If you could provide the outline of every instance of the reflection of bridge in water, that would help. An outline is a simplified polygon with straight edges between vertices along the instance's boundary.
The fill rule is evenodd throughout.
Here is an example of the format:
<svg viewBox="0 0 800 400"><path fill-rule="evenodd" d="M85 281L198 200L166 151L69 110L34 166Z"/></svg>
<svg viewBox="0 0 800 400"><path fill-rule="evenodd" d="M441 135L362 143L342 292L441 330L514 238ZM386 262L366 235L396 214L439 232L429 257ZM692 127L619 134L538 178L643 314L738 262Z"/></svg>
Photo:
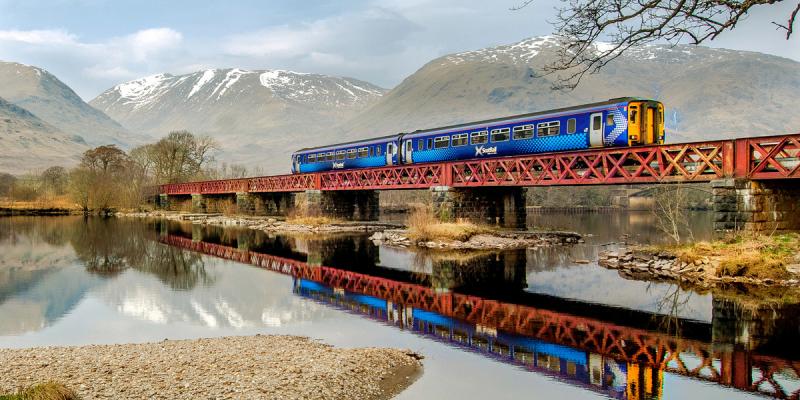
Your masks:
<svg viewBox="0 0 800 400"><path fill-rule="evenodd" d="M792 343L781 338L770 340L742 334L756 325L741 322L732 301L714 301L714 320L711 324L685 320L679 320L680 334L659 331L662 320L669 317L606 306L584 304L524 292L524 261L500 257L487 270L501 271L480 278L482 285L497 287L501 279L509 283L509 290L490 293L476 291L477 286L459 278L454 283L451 262L436 263L429 274L378 267L373 263L366 268L359 261L377 257L374 250L356 241L349 249L324 244L324 240L306 240L307 248L301 251L285 242L264 244L251 241L252 230L243 236L223 237L231 234L226 231L220 236L210 235L207 241L199 240L198 233L182 232L162 236L161 241L170 245L283 273L295 277L295 292L318 301L384 321L447 343L554 376L562 380L620 398L660 398L663 388L663 373L668 372L779 398L800 398L800 361L786 360L786 356L796 359ZM348 259L352 268L324 266L322 260L337 264Z"/></svg>

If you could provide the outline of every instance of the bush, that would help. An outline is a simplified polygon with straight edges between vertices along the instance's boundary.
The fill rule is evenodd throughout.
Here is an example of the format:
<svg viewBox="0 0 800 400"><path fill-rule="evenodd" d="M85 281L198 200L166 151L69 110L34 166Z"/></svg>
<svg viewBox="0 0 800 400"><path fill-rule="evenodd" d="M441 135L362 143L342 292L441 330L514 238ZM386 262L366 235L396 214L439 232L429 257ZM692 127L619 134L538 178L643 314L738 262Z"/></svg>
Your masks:
<svg viewBox="0 0 800 400"><path fill-rule="evenodd" d="M487 232L489 229L467 221L445 222L440 222L436 215L427 207L416 207L409 215L406 222L409 232L409 237L416 241L447 240L452 240L465 241L477 234Z"/></svg>
<svg viewBox="0 0 800 400"><path fill-rule="evenodd" d="M6 395L0 395L0 400L79 400L80 398L74 391L59 383L53 382L49 382L43 384L35 385L28 388L20 389L16 394Z"/></svg>

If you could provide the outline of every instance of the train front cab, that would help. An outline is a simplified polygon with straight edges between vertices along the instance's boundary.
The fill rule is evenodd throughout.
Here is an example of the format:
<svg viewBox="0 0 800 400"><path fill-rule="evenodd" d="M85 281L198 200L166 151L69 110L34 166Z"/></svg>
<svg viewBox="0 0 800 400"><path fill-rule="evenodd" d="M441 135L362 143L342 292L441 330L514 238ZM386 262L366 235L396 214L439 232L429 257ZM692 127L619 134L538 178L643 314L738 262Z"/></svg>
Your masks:
<svg viewBox="0 0 800 400"><path fill-rule="evenodd" d="M664 132L664 111L663 104L657 101L631 101L628 105L628 142L629 146L633 146L659 144L663 144L665 139Z"/></svg>

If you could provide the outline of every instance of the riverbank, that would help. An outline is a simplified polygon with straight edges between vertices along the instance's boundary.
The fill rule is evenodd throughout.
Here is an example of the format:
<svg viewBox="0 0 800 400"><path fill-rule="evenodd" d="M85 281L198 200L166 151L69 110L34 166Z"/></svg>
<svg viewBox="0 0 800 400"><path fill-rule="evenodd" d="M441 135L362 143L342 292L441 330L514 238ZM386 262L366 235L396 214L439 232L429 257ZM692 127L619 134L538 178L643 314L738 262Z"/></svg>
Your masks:
<svg viewBox="0 0 800 400"><path fill-rule="evenodd" d="M0 393L15 393L18 388L51 381L58 382L75 391L83 398L144 399L246 398L251 399L389 399L407 387L423 372L419 356L407 351L373 348L339 349L307 338L288 336L258 336L168 341L155 343L112 345L94 345L79 347L48 347L25 349L0 349Z"/></svg>
<svg viewBox="0 0 800 400"><path fill-rule="evenodd" d="M229 227L240 227L276 233L358 233L379 231L401 227L401 225L389 223L368 221L342 221L326 218L311 218L307 217L290 219L280 219L275 217L257 216L230 216L219 214L187 213L164 211L154 211L150 212L116 212L113 216L120 217L143 218L159 218L176 221L189 222L196 224Z"/></svg>
<svg viewBox="0 0 800 400"><path fill-rule="evenodd" d="M797 287L800 283L800 234L790 234L735 236L711 242L701 242L678 246L636 246L616 251L606 251L599 254L598 264L607 268L619 270L623 276L635 279L656 280L671 280L703 287L710 287L727 284L744 284L748 285Z"/></svg>
<svg viewBox="0 0 800 400"><path fill-rule="evenodd" d="M460 240L439 238L422 240L416 240L412 232L405 229L393 229L374 233L370 238L377 245L385 245L404 248L413 247L432 249L478 250L483 249L516 249L547 246L576 244L583 241L580 235L574 232L550 231L506 231L498 230L473 234Z"/></svg>

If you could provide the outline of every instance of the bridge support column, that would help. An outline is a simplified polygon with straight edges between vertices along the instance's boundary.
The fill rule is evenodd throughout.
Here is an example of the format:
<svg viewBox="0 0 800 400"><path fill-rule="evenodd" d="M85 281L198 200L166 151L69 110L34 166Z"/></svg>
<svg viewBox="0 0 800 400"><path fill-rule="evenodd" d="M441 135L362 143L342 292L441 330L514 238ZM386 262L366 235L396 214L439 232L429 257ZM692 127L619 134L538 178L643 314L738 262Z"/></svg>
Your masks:
<svg viewBox="0 0 800 400"><path fill-rule="evenodd" d="M295 208L295 193L250 193L254 207L254 213L258 215L281 216L288 216Z"/></svg>
<svg viewBox="0 0 800 400"><path fill-rule="evenodd" d="M201 194L191 194L191 211L195 213L205 213L207 209L206 208L206 201L205 197Z"/></svg>
<svg viewBox="0 0 800 400"><path fill-rule="evenodd" d="M467 188L455 188L444 186L431 188L433 211L443 221L453 221L457 219L466 219L478 223L523 229L526 227L526 189L517 187Z"/></svg>
<svg viewBox="0 0 800 400"><path fill-rule="evenodd" d="M299 205L308 215L318 215L349 220L370 221L379 219L379 199L378 192L373 190L331 191L309 190L304 193L303 204Z"/></svg>
<svg viewBox="0 0 800 400"><path fill-rule="evenodd" d="M170 199L168 194L159 194L156 200L156 207L159 209L166 210L170 210Z"/></svg>
<svg viewBox="0 0 800 400"><path fill-rule="evenodd" d="M800 185L792 181L756 181L744 179L725 179L712 182L714 198L715 230L728 230L765 231L800 230Z"/></svg>
<svg viewBox="0 0 800 400"><path fill-rule="evenodd" d="M255 212L255 206L254 197L250 194L246 192L237 192L235 196L236 200L236 213L243 215L253 215Z"/></svg>

